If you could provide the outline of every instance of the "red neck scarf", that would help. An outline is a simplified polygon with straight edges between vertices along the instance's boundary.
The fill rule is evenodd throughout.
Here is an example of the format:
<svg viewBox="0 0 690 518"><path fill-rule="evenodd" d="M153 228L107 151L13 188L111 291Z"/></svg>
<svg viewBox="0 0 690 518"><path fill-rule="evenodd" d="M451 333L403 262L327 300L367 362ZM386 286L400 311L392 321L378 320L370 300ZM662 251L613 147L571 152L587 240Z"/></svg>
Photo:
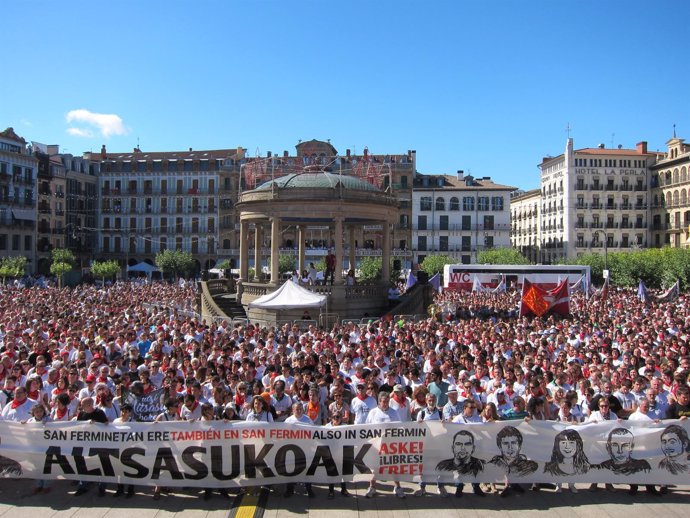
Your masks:
<svg viewBox="0 0 690 518"><path fill-rule="evenodd" d="M40 394L38 390L33 391L28 393L28 398L34 400L38 400L40 396Z"/></svg>
<svg viewBox="0 0 690 518"><path fill-rule="evenodd" d="M315 423L316 423L316 419L318 416L319 410L319 406L321 406L317 403L314 403L310 401L307 406L306 411L307 416Z"/></svg>
<svg viewBox="0 0 690 518"><path fill-rule="evenodd" d="M22 401L21 402L15 399L15 400L12 401L11 406L12 409L15 409L19 407L24 404L27 400L28 399L25 399Z"/></svg>
<svg viewBox="0 0 690 518"><path fill-rule="evenodd" d="M68 411L68 407L64 407L62 410L60 407L56 407L56 417L58 421L62 420L64 418Z"/></svg>

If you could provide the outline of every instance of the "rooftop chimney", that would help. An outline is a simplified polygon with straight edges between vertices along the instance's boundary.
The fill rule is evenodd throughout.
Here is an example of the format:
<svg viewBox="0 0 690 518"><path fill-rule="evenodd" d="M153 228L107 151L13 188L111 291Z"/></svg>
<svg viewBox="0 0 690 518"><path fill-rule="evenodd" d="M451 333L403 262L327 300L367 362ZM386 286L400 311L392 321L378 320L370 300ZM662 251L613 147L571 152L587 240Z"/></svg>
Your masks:
<svg viewBox="0 0 690 518"><path fill-rule="evenodd" d="M600 143L598 146L599 149L605 149L605 145L604 143Z"/></svg>
<svg viewBox="0 0 690 518"><path fill-rule="evenodd" d="M271 158L272 157L272 153L271 151L267 151L267 158Z"/></svg>
<svg viewBox="0 0 690 518"><path fill-rule="evenodd" d="M646 154L648 153L647 148L647 141L642 141L636 144L637 153L640 154Z"/></svg>
<svg viewBox="0 0 690 518"><path fill-rule="evenodd" d="M286 149L283 153L283 157L288 158L289 156L289 154L287 150Z"/></svg>
<svg viewBox="0 0 690 518"><path fill-rule="evenodd" d="M462 181L464 176L464 170L457 170L457 179Z"/></svg>
<svg viewBox="0 0 690 518"><path fill-rule="evenodd" d="M346 156L349 158L351 155L351 151L350 149L346 149Z"/></svg>
<svg viewBox="0 0 690 518"><path fill-rule="evenodd" d="M102 145L101 152L101 157L102 159L106 159L107 157L106 145Z"/></svg>

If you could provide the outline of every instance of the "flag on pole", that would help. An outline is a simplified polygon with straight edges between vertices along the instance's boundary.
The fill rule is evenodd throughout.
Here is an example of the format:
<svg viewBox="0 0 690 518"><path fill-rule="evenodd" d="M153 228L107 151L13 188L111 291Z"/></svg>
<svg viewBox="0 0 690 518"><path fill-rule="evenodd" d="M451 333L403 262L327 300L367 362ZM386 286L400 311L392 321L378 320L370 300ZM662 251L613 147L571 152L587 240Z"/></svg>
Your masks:
<svg viewBox="0 0 690 518"><path fill-rule="evenodd" d="M642 279L640 279L638 288L637 293L639 300L646 303L649 299L648 292L646 287Z"/></svg>
<svg viewBox="0 0 690 518"><path fill-rule="evenodd" d="M570 313L569 306L570 299L568 287L568 281L566 277L554 290L551 290L545 298L550 304L549 311L563 315L567 315Z"/></svg>
<svg viewBox="0 0 690 518"><path fill-rule="evenodd" d="M520 316L524 316L531 313L539 317L541 317L549 311L563 315L569 314L569 302L568 283L567 279L563 281L555 288L549 291L545 290L525 279L524 278L520 309Z"/></svg>
<svg viewBox="0 0 690 518"><path fill-rule="evenodd" d="M410 270L406 282L406 290L408 290L412 288L417 282L417 280L412 271L413 270Z"/></svg>
<svg viewBox="0 0 690 518"><path fill-rule="evenodd" d="M437 272L436 274L429 279L429 283L436 292L441 293L441 290L440 273Z"/></svg>
<svg viewBox="0 0 690 518"><path fill-rule="evenodd" d="M544 298L542 290L525 278L523 282L523 286L519 316L521 317L526 315L532 313L540 317L548 311L549 305Z"/></svg>
<svg viewBox="0 0 690 518"><path fill-rule="evenodd" d="M497 294L506 292L506 280L505 275L501 275L501 280L497 286L492 291L492 293Z"/></svg>
<svg viewBox="0 0 690 518"><path fill-rule="evenodd" d="M679 297L680 289L679 280L677 280L670 288L656 298L658 302L669 302L675 300Z"/></svg>
<svg viewBox="0 0 690 518"><path fill-rule="evenodd" d="M569 286L569 293L571 294L575 293L579 291L586 293L586 279L585 275L582 275L578 281Z"/></svg>
<svg viewBox="0 0 690 518"><path fill-rule="evenodd" d="M474 276L472 290L470 290L474 293L483 293L484 291L483 287L477 275Z"/></svg>

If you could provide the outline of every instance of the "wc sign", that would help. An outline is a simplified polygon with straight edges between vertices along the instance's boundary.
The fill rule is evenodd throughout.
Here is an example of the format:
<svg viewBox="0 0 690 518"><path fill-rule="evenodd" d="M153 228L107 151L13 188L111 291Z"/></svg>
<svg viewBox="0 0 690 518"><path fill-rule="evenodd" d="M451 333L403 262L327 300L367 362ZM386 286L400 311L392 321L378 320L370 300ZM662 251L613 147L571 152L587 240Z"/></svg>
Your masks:
<svg viewBox="0 0 690 518"><path fill-rule="evenodd" d="M471 289L473 282L472 276L468 271L463 271L457 272L449 272L448 286L446 287L453 289Z"/></svg>

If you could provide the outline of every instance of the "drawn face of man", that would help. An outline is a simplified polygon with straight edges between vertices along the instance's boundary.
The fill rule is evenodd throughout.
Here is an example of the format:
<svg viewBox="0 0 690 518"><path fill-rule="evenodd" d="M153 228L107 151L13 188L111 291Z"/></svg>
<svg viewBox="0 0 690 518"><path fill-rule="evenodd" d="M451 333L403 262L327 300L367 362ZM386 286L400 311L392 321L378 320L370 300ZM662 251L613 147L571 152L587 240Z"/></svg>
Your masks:
<svg viewBox="0 0 690 518"><path fill-rule="evenodd" d="M520 451L520 444L517 436L511 435L513 436L507 436L502 438L500 442L499 448L504 459L509 463L511 463L517 459Z"/></svg>
<svg viewBox="0 0 690 518"><path fill-rule="evenodd" d="M471 456L474 451L474 442L472 437L464 434L460 434L455 437L453 444L453 453L456 460L461 463L465 463L468 462Z"/></svg>
<svg viewBox="0 0 690 518"><path fill-rule="evenodd" d="M627 434L623 435L615 435L611 437L610 444L610 455L615 464L621 464L630 460L634 446L634 442L632 435Z"/></svg>
<svg viewBox="0 0 690 518"><path fill-rule="evenodd" d="M661 440L661 449L665 456L670 457L676 457L682 454L684 450L683 444L677 434L670 432L662 435Z"/></svg>
<svg viewBox="0 0 690 518"><path fill-rule="evenodd" d="M559 449L561 453L565 459L569 459L573 458L576 452L577 446L575 440L563 439L559 441Z"/></svg>

